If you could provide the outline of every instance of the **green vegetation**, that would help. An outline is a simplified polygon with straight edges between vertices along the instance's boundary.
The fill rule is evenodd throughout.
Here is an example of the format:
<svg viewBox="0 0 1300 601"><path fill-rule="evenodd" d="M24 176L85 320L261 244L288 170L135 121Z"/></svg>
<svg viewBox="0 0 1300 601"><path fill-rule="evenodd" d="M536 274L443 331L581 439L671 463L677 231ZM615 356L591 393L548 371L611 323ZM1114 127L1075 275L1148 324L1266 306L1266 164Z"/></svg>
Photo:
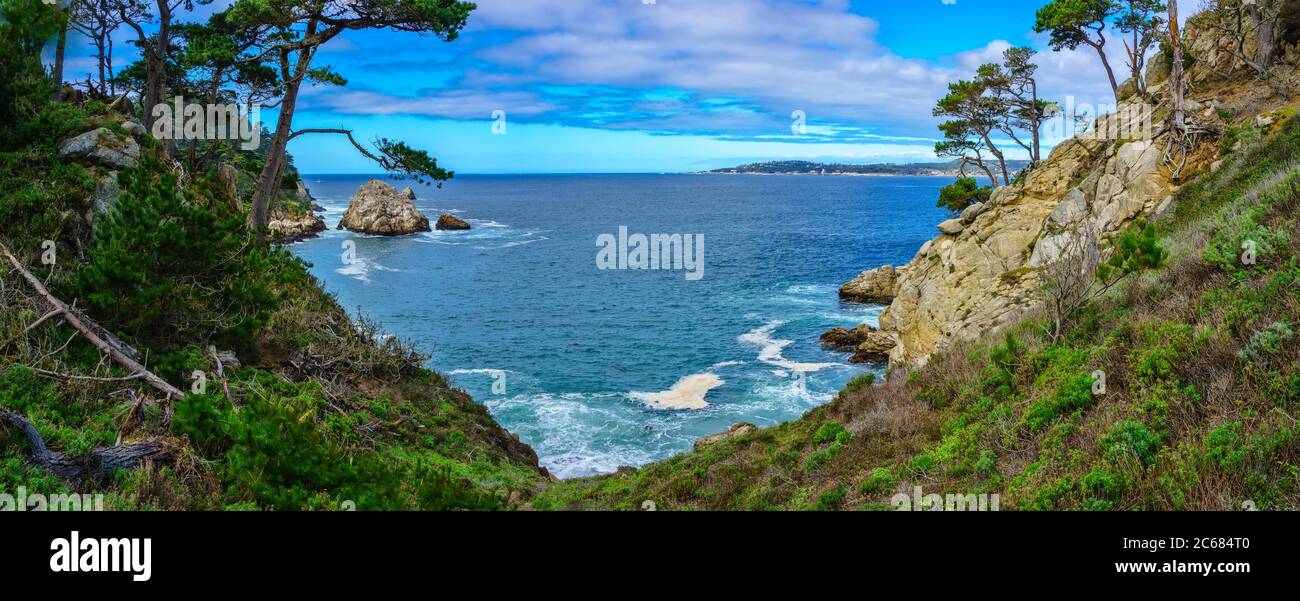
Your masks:
<svg viewBox="0 0 1300 601"><path fill-rule="evenodd" d="M959 212L976 203L987 202L991 194L991 188L987 186L980 186L975 178L959 178L951 184L941 189L940 195L937 206L947 208L953 211Z"/></svg>

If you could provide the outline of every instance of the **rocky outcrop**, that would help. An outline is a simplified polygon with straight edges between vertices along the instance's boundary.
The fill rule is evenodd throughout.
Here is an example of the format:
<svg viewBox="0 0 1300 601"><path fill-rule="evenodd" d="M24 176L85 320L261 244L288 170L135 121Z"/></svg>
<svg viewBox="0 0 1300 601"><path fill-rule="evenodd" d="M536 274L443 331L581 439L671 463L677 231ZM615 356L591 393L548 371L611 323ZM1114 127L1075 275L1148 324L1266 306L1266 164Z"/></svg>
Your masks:
<svg viewBox="0 0 1300 601"><path fill-rule="evenodd" d="M847 302L887 304L893 301L896 295L898 273L893 266L887 265L876 269L868 270L840 288L839 294L841 299Z"/></svg>
<svg viewBox="0 0 1300 601"><path fill-rule="evenodd" d="M472 229L470 224L449 214L441 214L436 223L436 229L442 231L463 231Z"/></svg>
<svg viewBox="0 0 1300 601"><path fill-rule="evenodd" d="M238 171L236 167L228 163L224 163L217 170L217 175L216 179L217 191L221 199L230 207L242 213L242 201L238 191Z"/></svg>
<svg viewBox="0 0 1300 601"><path fill-rule="evenodd" d="M409 187L399 193L391 184L378 180L371 180L360 188L353 198L338 228L361 233L390 236L432 231L429 219L414 206L415 194Z"/></svg>
<svg viewBox="0 0 1300 601"><path fill-rule="evenodd" d="M749 423L740 422L734 425L725 432L708 436L696 441L693 446L695 450L699 450L731 438L742 436L758 430L757 426Z"/></svg>
<svg viewBox="0 0 1300 601"><path fill-rule="evenodd" d="M835 328L823 334L820 338L822 346L828 349L843 352L854 352L865 341L870 333L876 329L864 324L852 330L841 327Z"/></svg>
<svg viewBox="0 0 1300 601"><path fill-rule="evenodd" d="M141 158L140 145L131 137L120 137L110 129L101 127L66 140L59 144L59 153L61 157L114 170L130 169L136 166Z"/></svg>
<svg viewBox="0 0 1300 601"><path fill-rule="evenodd" d="M899 345L893 335L879 331L871 331L856 349L853 356L849 358L849 363L860 364L885 364L890 362L892 350Z"/></svg>
<svg viewBox="0 0 1300 601"><path fill-rule="evenodd" d="M309 212L294 215L284 214L272 219L268 224L268 228L284 243L291 243L317 237L319 233L328 229L324 221L318 216Z"/></svg>
<svg viewBox="0 0 1300 601"><path fill-rule="evenodd" d="M821 336L821 342L824 347L834 350L854 354L848 361L855 364L874 363L888 363L890 356L890 351L898 344L891 335L880 331L869 325L865 324L851 330L841 327L830 330Z"/></svg>
<svg viewBox="0 0 1300 601"><path fill-rule="evenodd" d="M1174 190L1159 142L1102 137L1078 137L1061 144L1020 182L997 189L989 201L940 226L941 235L925 245L910 264L898 272L897 296L880 321L882 329L897 343L889 352L892 363L922 365L933 353L944 351L957 341L973 339L1011 322L1038 305L1039 268L1061 257L1063 251L1085 232L1103 246L1140 217L1157 213ZM1092 131L1140 131L1141 123L1111 115L1101 118ZM1189 172L1202 168L1194 163Z"/></svg>

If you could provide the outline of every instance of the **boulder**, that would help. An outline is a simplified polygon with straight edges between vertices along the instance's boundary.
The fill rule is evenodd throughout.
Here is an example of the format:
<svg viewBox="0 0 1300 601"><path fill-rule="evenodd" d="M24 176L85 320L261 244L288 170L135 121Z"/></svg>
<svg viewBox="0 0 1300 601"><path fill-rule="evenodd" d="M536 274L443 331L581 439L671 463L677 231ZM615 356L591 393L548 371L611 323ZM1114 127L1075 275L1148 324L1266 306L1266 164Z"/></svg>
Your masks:
<svg viewBox="0 0 1300 601"><path fill-rule="evenodd" d="M436 229L442 231L462 231L471 229L470 224L449 214L442 214L438 219L436 225Z"/></svg>
<svg viewBox="0 0 1300 601"><path fill-rule="evenodd" d="M299 215L286 216L272 220L267 227L284 243L296 242L317 237L319 233L328 229L324 221L319 217L310 213Z"/></svg>
<svg viewBox="0 0 1300 601"><path fill-rule="evenodd" d="M227 163L220 166L217 171L217 187L221 197L229 206L234 208L238 211L242 212L242 202L238 192L238 170L232 165Z"/></svg>
<svg viewBox="0 0 1300 601"><path fill-rule="evenodd" d="M861 364L865 363L876 364L882 364L890 362L890 352L897 346L897 342L892 335L877 331L872 331L867 333L864 341L859 345L854 354L849 360L850 363Z"/></svg>
<svg viewBox="0 0 1300 601"><path fill-rule="evenodd" d="M842 327L838 327L824 333L820 339L823 347L842 352L855 352L860 345L867 340L868 335L876 330L870 326L865 324L851 330Z"/></svg>
<svg viewBox="0 0 1300 601"><path fill-rule="evenodd" d="M379 180L370 180L360 188L351 200L350 204L338 228L360 233L389 236L400 235L431 231L429 219L414 206L414 192L409 188L400 193L391 185Z"/></svg>
<svg viewBox="0 0 1300 601"><path fill-rule="evenodd" d="M864 272L841 288L839 293L841 300L848 302L888 304L895 298L898 273L893 266L887 265L882 267Z"/></svg>
<svg viewBox="0 0 1300 601"><path fill-rule="evenodd" d="M742 422L734 425L725 432L708 436L699 440L694 443L694 450L699 450L731 438L742 436L758 430L758 427L752 424Z"/></svg>
<svg viewBox="0 0 1300 601"><path fill-rule="evenodd" d="M149 131L141 124L131 120L122 122L121 127L129 133L137 137L147 136Z"/></svg>
<svg viewBox="0 0 1300 601"><path fill-rule="evenodd" d="M121 139L108 128L99 128L65 140L59 146L59 155L64 158L79 160L113 170L119 170L133 168L138 164L141 155L138 143L132 138Z"/></svg>
<svg viewBox="0 0 1300 601"><path fill-rule="evenodd" d="M95 188L91 207L86 216L88 224L93 225L99 216L109 213L115 206L122 193L117 177L119 173L111 171L96 180Z"/></svg>
<svg viewBox="0 0 1300 601"><path fill-rule="evenodd" d="M946 235L959 235L965 228L961 219L950 219L939 224L938 228L940 232Z"/></svg>
<svg viewBox="0 0 1300 601"><path fill-rule="evenodd" d="M984 213L988 208L988 203L978 202L971 205L961 212L959 219L963 225L969 225L974 222L974 220Z"/></svg>

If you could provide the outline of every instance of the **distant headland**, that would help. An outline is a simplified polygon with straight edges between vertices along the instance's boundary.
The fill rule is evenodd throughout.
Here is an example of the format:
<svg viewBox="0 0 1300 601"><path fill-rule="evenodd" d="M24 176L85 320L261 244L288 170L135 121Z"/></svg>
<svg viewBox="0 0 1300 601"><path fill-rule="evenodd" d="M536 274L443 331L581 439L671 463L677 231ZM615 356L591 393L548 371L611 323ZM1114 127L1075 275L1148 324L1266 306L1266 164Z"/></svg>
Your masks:
<svg viewBox="0 0 1300 601"><path fill-rule="evenodd" d="M704 174L804 175L851 176L947 176L951 177L960 175L961 162L957 160L949 162L917 163L843 164L832 164L793 160L749 164L736 167L700 172ZM1027 165L1027 161L1007 160L1008 169L1017 171ZM976 175L975 169L968 169L968 175Z"/></svg>

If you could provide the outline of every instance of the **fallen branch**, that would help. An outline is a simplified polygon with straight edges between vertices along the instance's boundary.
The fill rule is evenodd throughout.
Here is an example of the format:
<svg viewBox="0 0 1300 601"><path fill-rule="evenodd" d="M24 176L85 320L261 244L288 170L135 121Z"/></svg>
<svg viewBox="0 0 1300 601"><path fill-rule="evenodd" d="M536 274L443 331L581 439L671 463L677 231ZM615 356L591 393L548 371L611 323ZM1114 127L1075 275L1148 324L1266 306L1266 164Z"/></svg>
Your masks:
<svg viewBox="0 0 1300 601"><path fill-rule="evenodd" d="M71 309L64 303L49 293L39 279L24 268L21 263L4 245L0 243L0 250L11 264L54 311L58 311L66 322L80 333L102 352L165 395L164 402L184 399L184 393L151 372L133 358L120 346L108 342L100 333L106 331L101 327ZM167 403L167 417L171 412L171 404Z"/></svg>
<svg viewBox="0 0 1300 601"><path fill-rule="evenodd" d="M38 368L26 367L38 375L52 379L83 381L100 382L123 382L139 380L144 378L143 374L137 373L129 376L121 377L106 377L88 376L76 374L67 374L40 369Z"/></svg>
<svg viewBox="0 0 1300 601"><path fill-rule="evenodd" d="M222 386L225 398L233 407L234 403L228 381L224 373L224 369L223 362L215 347L209 346L208 352L215 364L215 372Z"/></svg>
<svg viewBox="0 0 1300 601"><path fill-rule="evenodd" d="M118 469L131 469L147 461L165 462L172 458L172 448L160 441L146 441L125 445L97 448L84 457L76 459L70 458L62 453L50 451L39 433L30 421L24 417L4 409L0 409L0 423L7 423L23 432L28 440L33 459L54 474L64 479L105 478Z"/></svg>

